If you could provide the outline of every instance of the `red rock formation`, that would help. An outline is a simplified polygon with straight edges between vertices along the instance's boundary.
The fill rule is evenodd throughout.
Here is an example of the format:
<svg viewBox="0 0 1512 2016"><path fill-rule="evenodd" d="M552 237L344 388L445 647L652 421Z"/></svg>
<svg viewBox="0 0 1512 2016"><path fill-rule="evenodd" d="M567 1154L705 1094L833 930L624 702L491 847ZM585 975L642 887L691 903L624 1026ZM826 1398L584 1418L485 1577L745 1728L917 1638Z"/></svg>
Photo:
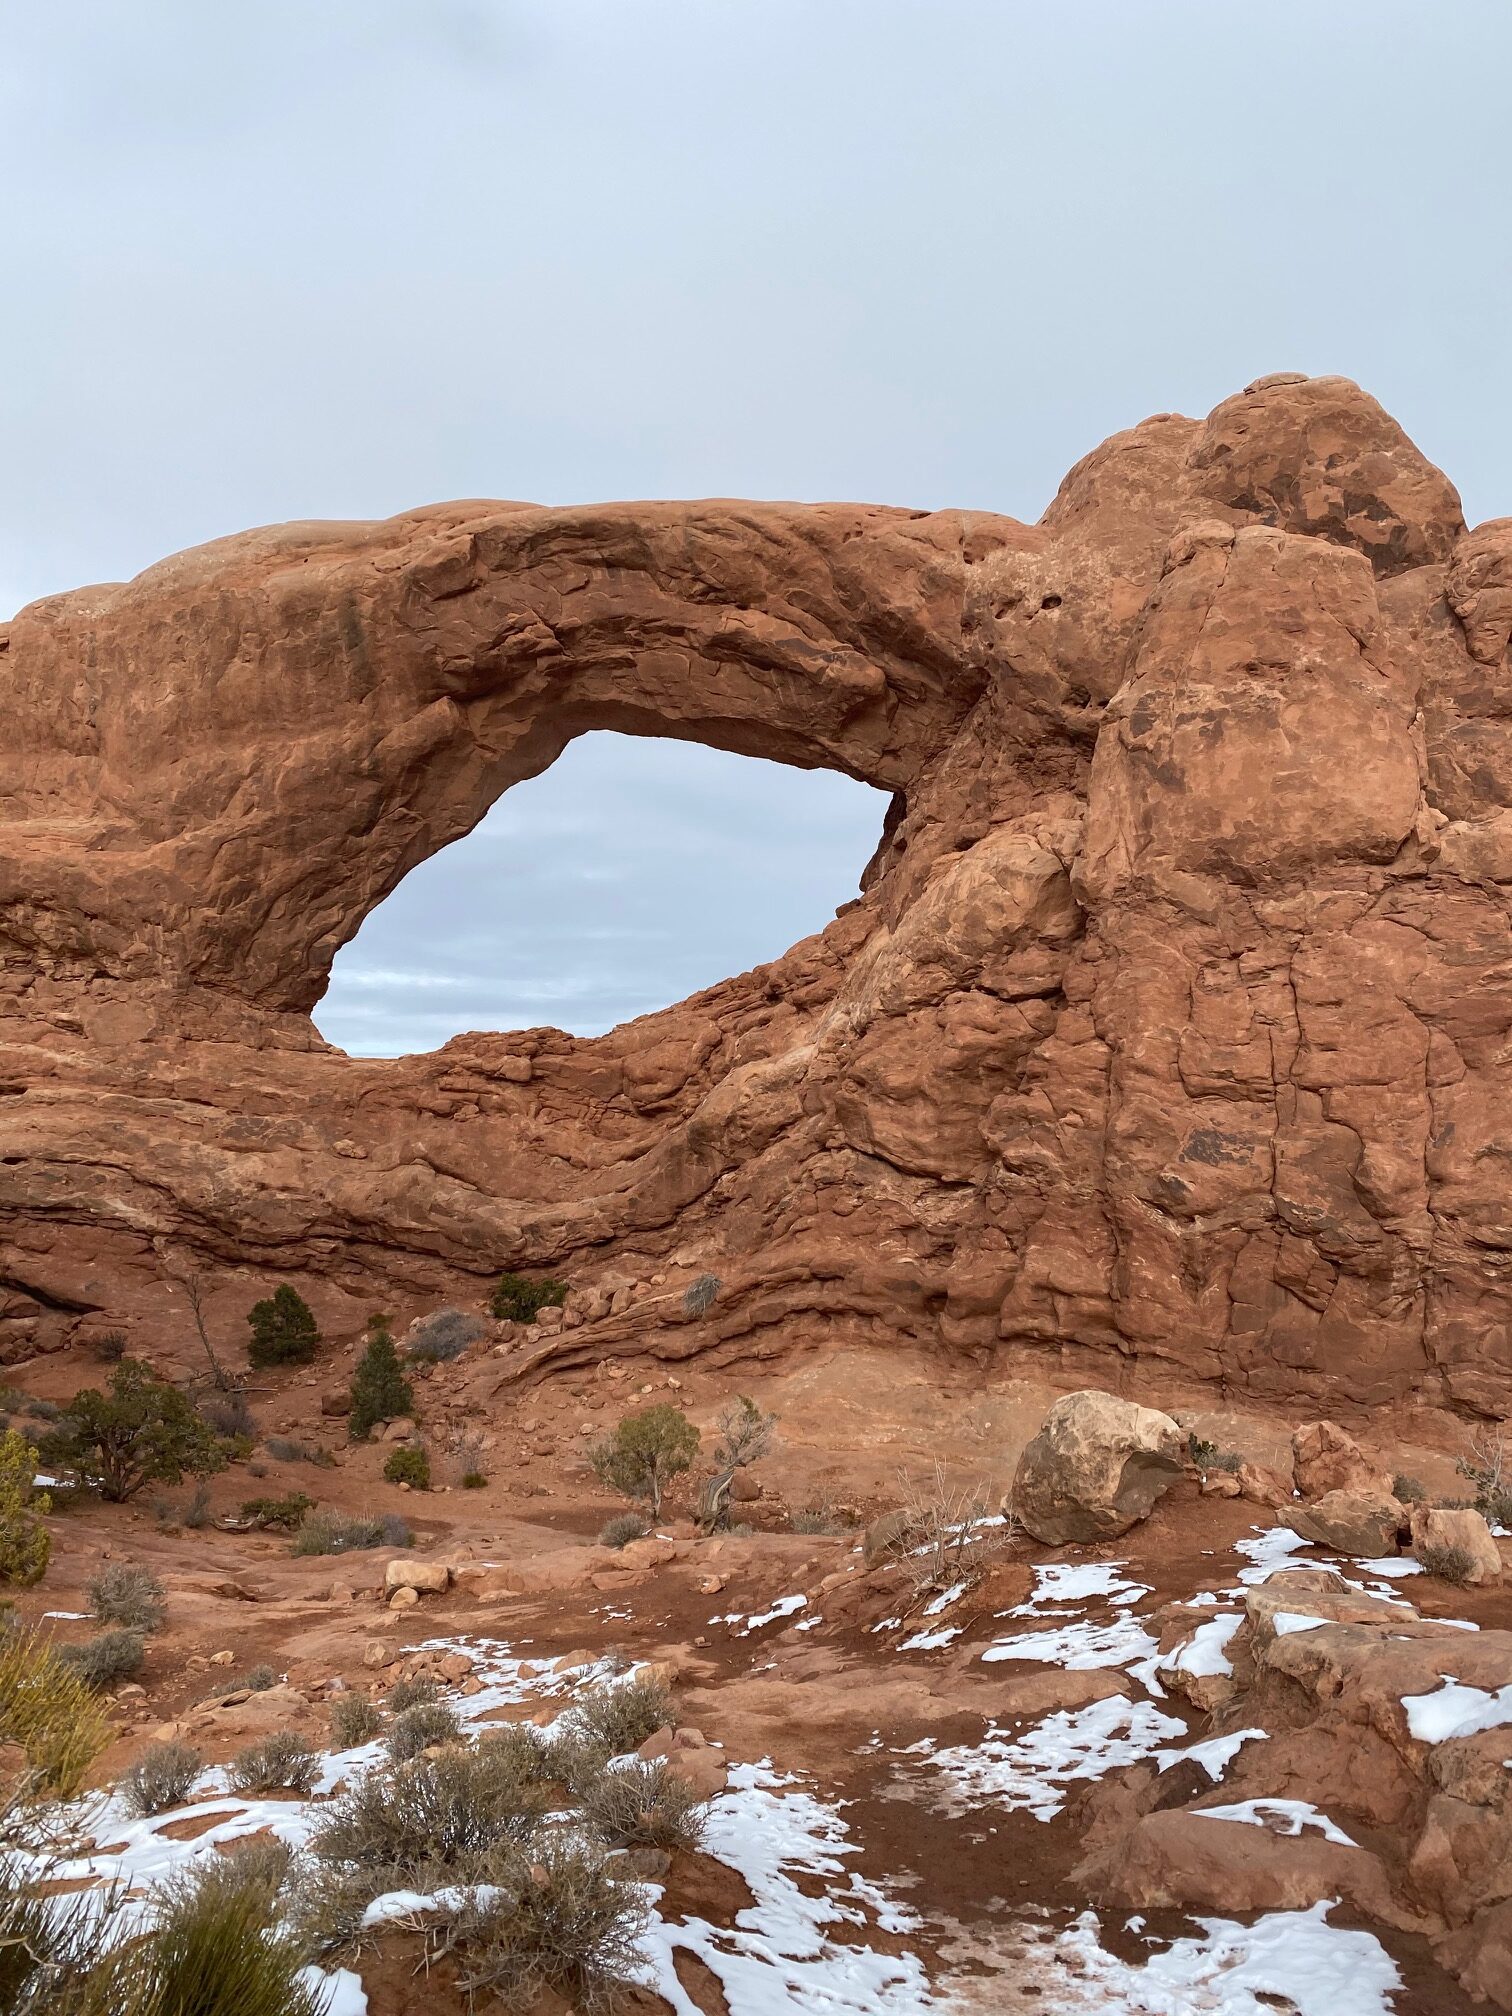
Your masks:
<svg viewBox="0 0 1512 2016"><path fill-rule="evenodd" d="M1145 1391L1194 1374L1263 1396L1367 1403L1410 1392L1498 1412L1510 1409L1512 877L1512 520L1465 532L1455 490L1349 381L1279 376L1227 401L1204 423L1162 415L1105 444L1074 469L1038 527L975 513L717 503L560 510L469 502L368 525L297 525L214 543L118 585L38 602L0 633L10 707L0 773L0 1340L10 1356L108 1319L162 1326L174 1277L195 1269L238 1310L274 1275L294 1276L331 1320L402 1300L474 1292L501 1266L541 1266L619 1294L615 1315L552 1332L551 1349L775 1350L865 1335L1032 1353L1106 1385L1110 1354L1140 1362ZM399 879L585 730L600 727L677 736L862 777L897 794L860 903L776 963L591 1042L549 1030L464 1036L425 1058L349 1061L309 1023L336 950ZM684 1324L677 1289L706 1269L726 1284L709 1316Z"/></svg>

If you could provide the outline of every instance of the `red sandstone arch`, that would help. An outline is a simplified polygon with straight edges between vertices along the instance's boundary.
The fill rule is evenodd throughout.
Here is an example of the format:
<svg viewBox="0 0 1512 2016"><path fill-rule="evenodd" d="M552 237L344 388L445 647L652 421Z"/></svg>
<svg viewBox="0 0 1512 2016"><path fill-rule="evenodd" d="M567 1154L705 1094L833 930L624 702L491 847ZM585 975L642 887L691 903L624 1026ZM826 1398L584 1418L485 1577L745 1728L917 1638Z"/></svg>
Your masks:
<svg viewBox="0 0 1512 2016"><path fill-rule="evenodd" d="M247 1281L294 1275L338 1323L373 1306L472 1292L501 1264L551 1265L591 1291L664 1276L663 1293L577 1327L551 1349L796 1350L822 1337L906 1337L952 1351L1046 1354L1072 1378L1138 1357L1146 1393L1199 1378L1332 1404L1420 1393L1505 1412L1512 1403L1512 1228L1501 1175L1512 1138L1512 746L1503 717L1512 539L1506 520L1466 534L1452 486L1356 386L1283 374L1223 403L1206 423L1159 415L1080 462L1036 528L981 514L797 505L443 506L374 525L281 527L182 555L130 583L39 603L0 632L10 716L0 769L0 1283L0 1357L59 1339L90 1320L160 1321L166 1275L193 1262L244 1305ZM781 960L589 1044L547 1029L458 1039L431 1058L374 1063L332 1056L307 1020L337 946L414 863L467 830L499 793L595 725L673 735L846 772L901 794L861 903ZM710 1268L727 1289L696 1334L676 1322L676 1284Z"/></svg>

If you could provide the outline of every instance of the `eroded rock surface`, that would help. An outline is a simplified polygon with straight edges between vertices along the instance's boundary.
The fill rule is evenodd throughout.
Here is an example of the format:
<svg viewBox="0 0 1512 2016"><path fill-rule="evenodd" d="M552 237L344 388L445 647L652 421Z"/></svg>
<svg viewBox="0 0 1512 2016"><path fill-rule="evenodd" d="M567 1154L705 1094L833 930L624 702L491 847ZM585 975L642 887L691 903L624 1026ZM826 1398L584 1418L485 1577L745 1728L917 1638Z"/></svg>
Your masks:
<svg viewBox="0 0 1512 2016"><path fill-rule="evenodd" d="M412 1300L469 1302L500 1267L550 1269L580 1300L520 1344L520 1365L631 1348L759 1354L898 1336L955 1351L1053 1354L1070 1382L1137 1360L1141 1394L1198 1376L1262 1398L1373 1404L1407 1393L1505 1413L1512 1404L1508 886L1512 879L1512 521L1465 531L1454 490L1374 401L1346 380L1281 374L1196 420L1157 415L1085 457L1036 526L975 512L717 503L550 510L488 501L439 506L376 524L293 525L216 542L137 578L36 603L0 631L8 724L0 769L0 1356L17 1358L91 1325L189 1332L181 1278L201 1274L212 1320L233 1321L270 1278L293 1278L331 1326ZM329 1049L309 1022L337 949L399 879L592 727L671 735L858 776L896 795L860 901L779 961L591 1042L546 1029L459 1037L432 1056L357 1062ZM680 1291L705 1271L724 1284L708 1315L685 1318Z"/></svg>

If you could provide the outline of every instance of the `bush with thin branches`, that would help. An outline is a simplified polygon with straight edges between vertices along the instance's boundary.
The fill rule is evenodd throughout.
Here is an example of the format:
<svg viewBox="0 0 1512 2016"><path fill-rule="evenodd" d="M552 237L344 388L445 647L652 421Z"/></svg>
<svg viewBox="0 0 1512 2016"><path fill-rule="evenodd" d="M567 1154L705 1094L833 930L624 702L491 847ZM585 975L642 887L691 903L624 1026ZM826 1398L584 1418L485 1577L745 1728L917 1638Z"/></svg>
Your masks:
<svg viewBox="0 0 1512 2016"><path fill-rule="evenodd" d="M330 1705L330 1723L332 1742L338 1750L352 1749L369 1743L379 1734L383 1726L382 1717L368 1697L355 1691L347 1691L335 1696Z"/></svg>
<svg viewBox="0 0 1512 2016"><path fill-rule="evenodd" d="M462 1738L461 1724L454 1711L439 1701L422 1701L406 1708L395 1717L384 1740L389 1757L396 1763L408 1762L426 1750L460 1742Z"/></svg>
<svg viewBox="0 0 1512 2016"><path fill-rule="evenodd" d="M283 1789L307 1795L319 1778L320 1758L302 1738L290 1731L277 1731L241 1749L227 1767L227 1778L233 1790L243 1794L253 1794Z"/></svg>
<svg viewBox="0 0 1512 2016"><path fill-rule="evenodd" d="M632 1760L600 1772L581 1795L584 1817L611 1846L660 1848L668 1851L691 1850L700 1845L704 1830L704 1804L685 1780L669 1770L663 1760Z"/></svg>
<svg viewBox="0 0 1512 2016"><path fill-rule="evenodd" d="M639 1972L650 1911L644 1888L620 1875L601 1844L572 1830L561 1830L533 1844L528 1856L515 1856L488 1892L479 1893L441 1926L436 1939L436 1957L454 1957L461 1990L468 1996L496 1999L507 2008L533 2008L544 1991L554 1991L579 2007L594 2011L611 2002Z"/></svg>
<svg viewBox="0 0 1512 2016"><path fill-rule="evenodd" d="M131 1679L141 1669L145 1656L144 1636L139 1630L120 1628L102 1633L86 1641L59 1646L57 1655L92 1689L100 1691Z"/></svg>
<svg viewBox="0 0 1512 2016"><path fill-rule="evenodd" d="M112 1563L98 1571L86 1584L91 1613L102 1624L121 1626L146 1634L154 1633L162 1627L166 1614L165 1588L161 1578L147 1568L124 1563Z"/></svg>
<svg viewBox="0 0 1512 2016"><path fill-rule="evenodd" d="M121 1781L119 1791L128 1811L138 1818L146 1818L182 1805L188 1797L203 1768L203 1758L200 1752L182 1741L163 1741L149 1744Z"/></svg>
<svg viewBox="0 0 1512 2016"><path fill-rule="evenodd" d="M963 1593L978 1584L1016 1532L1010 1515L992 1515L981 1495L950 1485L944 1467L938 1463L926 1479L903 1478L902 1509L906 1515L888 1551L911 1585L915 1601L953 1588Z"/></svg>

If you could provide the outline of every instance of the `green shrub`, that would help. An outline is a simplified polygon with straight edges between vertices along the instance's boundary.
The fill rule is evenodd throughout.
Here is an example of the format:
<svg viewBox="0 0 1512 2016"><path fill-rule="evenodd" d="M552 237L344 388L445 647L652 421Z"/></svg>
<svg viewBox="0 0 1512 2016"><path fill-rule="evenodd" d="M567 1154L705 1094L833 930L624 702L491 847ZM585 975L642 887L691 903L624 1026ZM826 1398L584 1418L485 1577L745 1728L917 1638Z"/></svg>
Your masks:
<svg viewBox="0 0 1512 2016"><path fill-rule="evenodd" d="M312 1509L314 1501L305 1494L296 1492L282 1498L260 1497L246 1500L241 1503L241 1517L261 1529L275 1528L293 1531L299 1529L307 1513Z"/></svg>
<svg viewBox="0 0 1512 2016"><path fill-rule="evenodd" d="M566 1831L543 1836L505 1869L491 1891L479 1893L444 1925L438 1937L438 1953L454 1958L464 1996L495 1999L509 2009L533 2008L545 1992L553 1991L575 2006L595 2009L613 2000L641 1970L650 1911L643 1888L617 1874L599 1843Z"/></svg>
<svg viewBox="0 0 1512 2016"><path fill-rule="evenodd" d="M261 1663L251 1668L234 1683L229 1691L239 1688L244 1688L251 1692L268 1691L279 1684L281 1676L278 1670L269 1663Z"/></svg>
<svg viewBox="0 0 1512 2016"><path fill-rule="evenodd" d="M567 1292L566 1284L550 1278L539 1281L532 1281L516 1273L506 1272L500 1278L490 1302L490 1312L496 1319L517 1321L528 1326L543 1307L562 1306Z"/></svg>
<svg viewBox="0 0 1512 2016"><path fill-rule="evenodd" d="M1398 1473L1392 1480L1392 1494L1401 1504L1408 1504L1425 1502L1427 1497L1426 1489L1418 1479L1404 1473Z"/></svg>
<svg viewBox="0 0 1512 2016"><path fill-rule="evenodd" d="M620 1421L613 1435L590 1451L592 1467L602 1483L625 1496L649 1502L653 1519L659 1517L663 1495L671 1480L689 1468L699 1445L698 1431L676 1407L663 1403L631 1414Z"/></svg>
<svg viewBox="0 0 1512 2016"><path fill-rule="evenodd" d="M599 1773L582 1795L582 1809L587 1820L612 1847L648 1846L672 1851L696 1849L703 1837L703 1805L686 1781L669 1771L663 1761L636 1760Z"/></svg>
<svg viewBox="0 0 1512 2016"><path fill-rule="evenodd" d="M58 1648L58 1657L75 1671L88 1686L97 1691L130 1679L141 1669L145 1655L144 1637L140 1631L122 1628L103 1633L81 1643L62 1645Z"/></svg>
<svg viewBox="0 0 1512 2016"><path fill-rule="evenodd" d="M406 1548L412 1545L412 1534L405 1521L392 1513L378 1517L348 1515L323 1508L308 1515L295 1535L292 1551L296 1556L330 1555L381 1547Z"/></svg>
<svg viewBox="0 0 1512 2016"><path fill-rule="evenodd" d="M387 1694L386 1705L392 1713L399 1714L412 1707L433 1704L441 1699L441 1690L435 1681L423 1676L397 1680Z"/></svg>
<svg viewBox="0 0 1512 2016"><path fill-rule="evenodd" d="M105 1993L94 2007L113 2016L247 2016L320 2016L329 1998L305 1973L305 1953L282 1921L263 1857L240 1854L210 1859L162 1889L154 1900L154 1920L145 1938L118 1943L94 1971Z"/></svg>
<svg viewBox="0 0 1512 2016"><path fill-rule="evenodd" d="M201 1530L210 1523L210 1494L208 1485L202 1480L194 1489L182 1511L181 1522L187 1530Z"/></svg>
<svg viewBox="0 0 1512 2016"><path fill-rule="evenodd" d="M790 1520L790 1528L795 1534L815 1536L841 1536L853 1530L852 1523L827 1507L806 1509L793 1513Z"/></svg>
<svg viewBox="0 0 1512 2016"><path fill-rule="evenodd" d="M350 1389L349 1433L354 1440L364 1440L375 1425L410 1415L413 1408L413 1389L403 1373L392 1336L385 1325L379 1324L370 1333L366 1347L353 1376Z"/></svg>
<svg viewBox="0 0 1512 2016"><path fill-rule="evenodd" d="M383 1474L386 1481L397 1484L404 1483L415 1489L426 1490L430 1488L431 1476L429 1455L422 1445L398 1445L389 1452L384 1464Z"/></svg>
<svg viewBox="0 0 1512 2016"><path fill-rule="evenodd" d="M86 1387L67 1403L58 1422L40 1441L41 1456L49 1465L71 1470L113 1502L125 1502L149 1482L178 1483L186 1472L201 1476L221 1467L224 1461L211 1428L197 1416L184 1395L139 1360L125 1358L113 1369L108 1392Z"/></svg>
<svg viewBox="0 0 1512 2016"><path fill-rule="evenodd" d="M118 1328L101 1334L91 1341L91 1349L94 1356L102 1363L116 1363L127 1354L127 1338L125 1332Z"/></svg>
<svg viewBox="0 0 1512 2016"><path fill-rule="evenodd" d="M6 1429L0 1437L0 1585L31 1587L43 1577L50 1557L50 1537L41 1520L51 1509L51 1498L35 1490L36 1450L16 1429Z"/></svg>
<svg viewBox="0 0 1512 2016"><path fill-rule="evenodd" d="M273 1296L256 1302L247 1317L251 1333L248 1352L250 1364L259 1368L312 1362L322 1341L313 1311L293 1287L285 1283L279 1285Z"/></svg>
<svg viewBox="0 0 1512 2016"><path fill-rule="evenodd" d="M56 1647L37 1632L13 1628L0 1633L0 1744L17 1746L25 1757L31 1788L67 1797L77 1791L92 1761L111 1739L110 1725L76 1664L63 1661Z"/></svg>
<svg viewBox="0 0 1512 2016"><path fill-rule="evenodd" d="M364 1695L355 1691L348 1691L337 1695L330 1704L330 1721L332 1742L339 1751L351 1749L370 1743L382 1729L382 1718L370 1700Z"/></svg>
<svg viewBox="0 0 1512 2016"><path fill-rule="evenodd" d="M385 1743L388 1754L395 1763L407 1762L429 1749L459 1742L462 1737L461 1725L455 1712L438 1701L416 1703L399 1713L390 1727Z"/></svg>
<svg viewBox="0 0 1512 2016"><path fill-rule="evenodd" d="M636 1540L646 1537L652 1528L643 1516L637 1513L628 1512L612 1516L600 1529L598 1539L601 1545L619 1549Z"/></svg>
<svg viewBox="0 0 1512 2016"><path fill-rule="evenodd" d="M307 1743L291 1732L278 1731L243 1748L227 1766L227 1778L233 1790L244 1795L280 1790L309 1794L320 1775L320 1759Z"/></svg>
<svg viewBox="0 0 1512 2016"><path fill-rule="evenodd" d="M188 1797L203 1767L203 1758L200 1752L184 1742L168 1741L149 1744L121 1782L120 1791L128 1810L137 1818L146 1818L182 1805Z"/></svg>
<svg viewBox="0 0 1512 2016"><path fill-rule="evenodd" d="M462 1474L460 1481L462 1488L471 1490L485 1488L488 1482L486 1475L479 1470L468 1470Z"/></svg>

